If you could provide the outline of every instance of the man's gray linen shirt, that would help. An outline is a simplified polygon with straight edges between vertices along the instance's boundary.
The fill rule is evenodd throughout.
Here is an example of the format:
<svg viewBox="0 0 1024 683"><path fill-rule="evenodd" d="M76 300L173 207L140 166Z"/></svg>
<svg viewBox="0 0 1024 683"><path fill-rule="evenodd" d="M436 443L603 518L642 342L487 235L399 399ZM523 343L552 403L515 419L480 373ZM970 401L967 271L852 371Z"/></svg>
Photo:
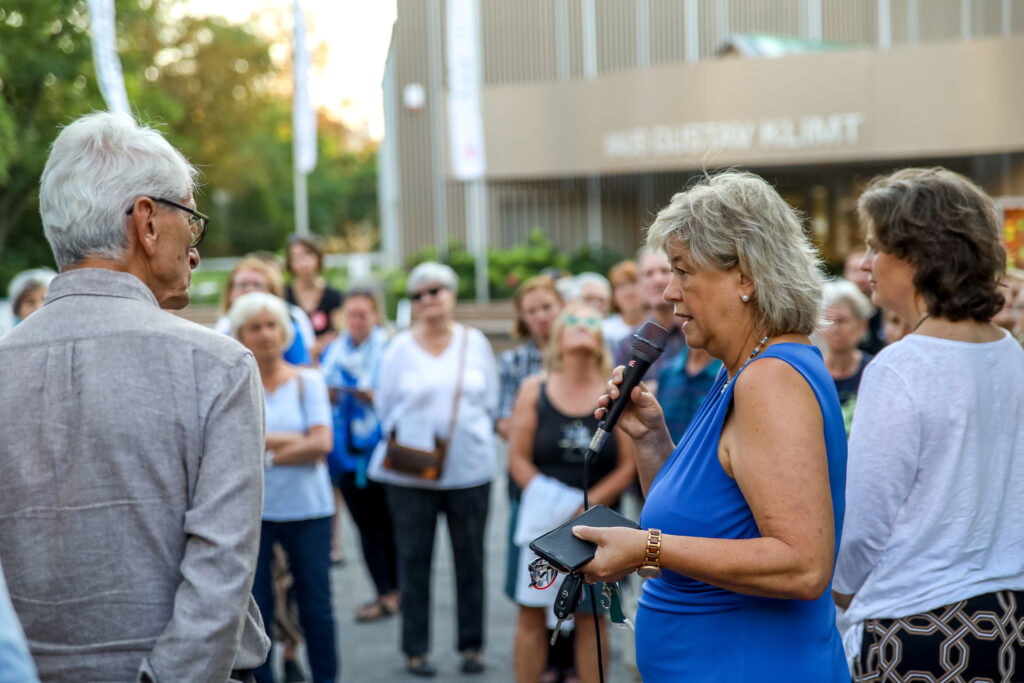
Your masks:
<svg viewBox="0 0 1024 683"><path fill-rule="evenodd" d="M42 681L132 681L143 667L161 681L227 681L231 669L248 669L263 663L269 645L250 594L258 551L262 500L263 402L258 370L251 354L234 340L160 310L151 291L132 274L85 268L55 278L43 307L0 340L0 552L15 609L21 619Z"/></svg>

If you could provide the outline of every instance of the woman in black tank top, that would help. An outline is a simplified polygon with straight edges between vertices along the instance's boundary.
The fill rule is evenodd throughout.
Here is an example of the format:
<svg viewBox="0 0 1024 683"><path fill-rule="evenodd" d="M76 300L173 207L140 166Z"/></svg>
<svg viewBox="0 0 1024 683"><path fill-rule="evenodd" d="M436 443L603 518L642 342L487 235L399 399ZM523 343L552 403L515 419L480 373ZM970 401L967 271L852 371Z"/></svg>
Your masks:
<svg viewBox="0 0 1024 683"><path fill-rule="evenodd" d="M544 360L545 375L535 375L525 380L519 391L513 411L509 456L510 473L516 483L525 490L521 505L528 505L530 484L543 485L545 480L534 481L536 477L545 477L578 490L578 499L582 504L583 458L597 425L593 414L611 371L609 354L601 333L601 315L579 302L568 305L555 324ZM621 493L633 480L636 474L633 446L630 440L616 430L597 459L588 465L588 493L591 504L615 505ZM547 650L546 609L517 599L520 608L514 651L516 675L518 681L537 681L544 671L546 658L536 656ZM576 613L576 666L582 682L598 680L597 658L594 631L597 625L588 609ZM581 511L581 507L563 518L545 519L553 529ZM576 493L565 492L571 508ZM602 637L606 638L605 619L601 618ZM520 575L517 580L529 583L529 577ZM528 512L521 506L520 516Z"/></svg>
<svg viewBox="0 0 1024 683"><path fill-rule="evenodd" d="M567 414L554 405L548 395L546 382L541 382L535 409L537 422L533 440L532 459L533 465L539 473L553 478L569 486L582 489L584 458L599 421L589 412L579 415ZM611 439L588 467L588 483L599 482L614 471L618 463L618 443L616 439ZM617 498L608 505L616 506Z"/></svg>

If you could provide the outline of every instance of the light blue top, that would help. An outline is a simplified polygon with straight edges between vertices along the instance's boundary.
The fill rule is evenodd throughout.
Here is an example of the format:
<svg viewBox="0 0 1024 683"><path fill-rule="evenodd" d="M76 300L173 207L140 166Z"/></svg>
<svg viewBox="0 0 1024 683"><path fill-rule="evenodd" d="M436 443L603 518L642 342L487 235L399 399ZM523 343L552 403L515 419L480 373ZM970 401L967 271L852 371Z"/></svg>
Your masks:
<svg viewBox="0 0 1024 683"><path fill-rule="evenodd" d="M0 683L39 683L35 668L27 647L24 634L8 595L7 586L0 567Z"/></svg>
<svg viewBox="0 0 1024 683"><path fill-rule="evenodd" d="M266 471L263 513L262 518L267 521L284 522L319 518L334 515L334 504L326 462L312 464L274 466ZM264 392L267 433L279 432L306 433L311 426L322 425L331 428L332 420L329 399L324 379L318 371L300 368L303 386L301 407L298 376L270 393Z"/></svg>
<svg viewBox="0 0 1024 683"><path fill-rule="evenodd" d="M320 366L328 388L341 389L345 387L353 387L360 390L372 390L378 381L379 366L388 342L388 333L379 326L373 329L367 339L361 344L355 345L347 332L343 333L324 350Z"/></svg>

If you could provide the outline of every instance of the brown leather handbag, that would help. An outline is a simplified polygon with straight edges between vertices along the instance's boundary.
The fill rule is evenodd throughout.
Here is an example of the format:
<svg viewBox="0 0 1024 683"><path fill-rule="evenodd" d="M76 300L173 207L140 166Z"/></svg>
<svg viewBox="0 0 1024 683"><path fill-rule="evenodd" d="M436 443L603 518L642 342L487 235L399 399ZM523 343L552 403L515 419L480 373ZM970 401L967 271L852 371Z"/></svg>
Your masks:
<svg viewBox="0 0 1024 683"><path fill-rule="evenodd" d="M448 445L454 433L462 389L468 330L463 326L458 376L447 437L443 439L435 434L435 447L430 450L418 449L398 444L393 430L389 437L383 466L389 470L433 481L440 478L446 458Z"/></svg>

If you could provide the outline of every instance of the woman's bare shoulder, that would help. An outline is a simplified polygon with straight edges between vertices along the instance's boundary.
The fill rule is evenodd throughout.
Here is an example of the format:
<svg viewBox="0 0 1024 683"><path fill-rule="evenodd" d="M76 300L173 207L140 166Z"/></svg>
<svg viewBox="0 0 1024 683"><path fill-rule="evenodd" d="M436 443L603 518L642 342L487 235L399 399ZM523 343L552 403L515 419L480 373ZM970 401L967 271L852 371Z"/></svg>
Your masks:
<svg viewBox="0 0 1024 683"><path fill-rule="evenodd" d="M814 392L807 380L798 370L785 360L774 357L764 357L747 365L735 381L734 403L737 407L748 406L773 412L787 412L799 408L812 407L820 413Z"/></svg>
<svg viewBox="0 0 1024 683"><path fill-rule="evenodd" d="M535 402L540 394L540 389L546 379L544 373L536 373L528 376L521 383L517 393L527 399Z"/></svg>

